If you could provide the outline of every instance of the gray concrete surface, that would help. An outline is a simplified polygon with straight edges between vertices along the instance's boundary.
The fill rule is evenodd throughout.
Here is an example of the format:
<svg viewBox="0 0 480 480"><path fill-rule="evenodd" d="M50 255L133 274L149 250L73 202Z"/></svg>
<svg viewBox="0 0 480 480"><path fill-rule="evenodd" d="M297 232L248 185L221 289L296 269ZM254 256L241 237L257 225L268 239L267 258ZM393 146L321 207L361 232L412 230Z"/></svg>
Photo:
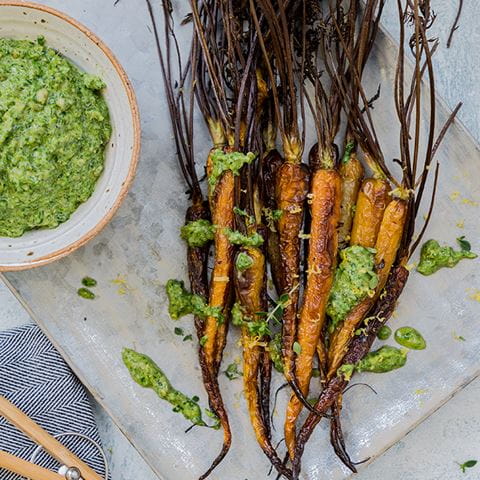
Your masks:
<svg viewBox="0 0 480 480"><path fill-rule="evenodd" d="M458 394L443 407L373 463L364 469L356 478L360 480L421 480L460 479L471 480L480 478L480 463L463 474L457 463L480 458L480 411L477 404L480 394L480 380L476 380ZM466 0L459 30L455 34L451 50L445 48L446 39L457 8L458 0L433 0L432 4L438 16L437 24L431 34L440 38L441 46L436 55L437 82L438 90L451 108L460 100L465 102L459 116L475 138L480 139L480 67L480 51L479 47L480 33L477 27L477 2ZM99 406L94 405L104 445L111 462L114 480L155 480L155 476ZM0 283L0 329L30 322L28 315L4 285ZM397 30L395 7L396 1L390 0L387 4L384 19L385 26L393 33ZM68 0L63 8L68 14L70 5L76 4L77 11L80 0ZM86 16L96 14L92 12L83 12ZM129 0L139 2L143 0Z"/></svg>

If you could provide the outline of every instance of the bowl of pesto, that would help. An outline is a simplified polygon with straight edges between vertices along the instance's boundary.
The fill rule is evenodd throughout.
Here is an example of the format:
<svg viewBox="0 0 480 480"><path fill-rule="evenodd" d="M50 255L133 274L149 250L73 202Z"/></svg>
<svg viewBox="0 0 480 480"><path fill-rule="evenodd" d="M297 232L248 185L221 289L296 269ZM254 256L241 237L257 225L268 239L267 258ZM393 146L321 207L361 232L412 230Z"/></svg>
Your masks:
<svg viewBox="0 0 480 480"><path fill-rule="evenodd" d="M96 235L110 220L126 195L134 175L139 154L140 136L138 110L133 90L125 72L108 48L84 26L56 10L30 3L2 1L0 5L0 271L17 270L43 265L71 253Z"/></svg>

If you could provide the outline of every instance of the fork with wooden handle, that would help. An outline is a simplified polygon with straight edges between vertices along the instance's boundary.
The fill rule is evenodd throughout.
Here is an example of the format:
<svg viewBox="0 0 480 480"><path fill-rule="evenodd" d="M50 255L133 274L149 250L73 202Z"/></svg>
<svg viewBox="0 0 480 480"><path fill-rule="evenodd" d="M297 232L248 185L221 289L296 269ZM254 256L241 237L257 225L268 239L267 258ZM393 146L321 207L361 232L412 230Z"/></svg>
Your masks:
<svg viewBox="0 0 480 480"><path fill-rule="evenodd" d="M51 456L64 465L78 469L83 480L104 480L98 474L41 427L15 406L4 397L0 395L0 415L7 419L13 425L24 433L37 444L42 446ZM0 467L32 480L65 480L66 477L14 456L6 452L0 451Z"/></svg>

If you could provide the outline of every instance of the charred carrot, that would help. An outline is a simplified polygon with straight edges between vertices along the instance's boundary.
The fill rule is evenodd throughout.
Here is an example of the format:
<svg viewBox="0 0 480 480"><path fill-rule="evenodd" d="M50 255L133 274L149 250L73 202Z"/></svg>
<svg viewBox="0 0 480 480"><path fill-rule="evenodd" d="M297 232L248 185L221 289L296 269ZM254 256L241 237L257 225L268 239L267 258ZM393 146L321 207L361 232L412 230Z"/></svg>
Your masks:
<svg viewBox="0 0 480 480"><path fill-rule="evenodd" d="M381 223L375 246L376 253L375 254L376 272L378 276L378 283L373 296L365 299L361 302L348 314L343 323L332 335L329 351L329 371L328 375L330 378L335 375L338 368L345 353L349 343L354 335L355 331L379 296L384 287L400 246L407 215L407 205L405 201L400 199L394 199L388 205Z"/></svg>
<svg viewBox="0 0 480 480"><path fill-rule="evenodd" d="M276 187L277 207L283 212L277 223L278 227L280 248L284 282L282 293L290 294L290 301L284 311L282 337L282 353L284 360L284 373L288 382L293 381L293 366L294 358L293 345L295 341L299 293L297 287L299 282L300 242L299 236L303 219L304 205L308 191L308 174L304 166L298 163L284 162L277 172Z"/></svg>
<svg viewBox="0 0 480 480"><path fill-rule="evenodd" d="M246 255L249 259L249 267L241 270L237 268L235 272L235 286L237 301L240 306L243 317L241 329L242 333L243 357L243 377L244 391L251 423L258 443L266 455L278 471L287 478L291 478L291 472L284 466L271 443L269 432L265 422L259 384L259 378L266 341L264 332L268 327L262 324L263 320L257 315L265 309L264 297L265 279L265 256L259 248L253 247L245 247L237 255Z"/></svg>
<svg viewBox="0 0 480 480"><path fill-rule="evenodd" d="M219 367L219 358L222 348L219 349L219 341L223 344L223 340L227 326L226 318L230 305L232 271L233 273L233 257L234 249L225 233L225 229L234 229L234 176L232 171L226 170L214 185L210 185L210 202L212 214L212 222L216 227L214 242L214 265L211 280L209 302L211 306L221 307L224 314L224 321L220 325L217 318L211 317L206 318L203 346L207 363L210 367L212 374L217 375ZM212 155L210 155L207 165L207 171L210 179L214 169Z"/></svg>
<svg viewBox="0 0 480 480"><path fill-rule="evenodd" d="M338 237L337 230L340 214L341 192L341 179L337 171L329 169L319 169L313 175L311 186L311 226L308 257L308 273L306 287L298 325L297 340L300 350L297 354L295 366L295 378L303 394L307 395L312 372L312 364L325 321L325 312L330 290L332 284L338 245ZM292 459L295 447L295 423L302 408L302 404L296 395L292 395L287 410L287 415L285 425L285 439Z"/></svg>
<svg viewBox="0 0 480 480"><path fill-rule="evenodd" d="M339 243L340 247L344 247L350 243L351 230L358 196L364 173L364 168L362 164L358 159L356 153L350 152L348 156L342 163L339 170L342 181L342 195L341 212L339 226Z"/></svg>
<svg viewBox="0 0 480 480"><path fill-rule="evenodd" d="M350 240L350 245L360 245L364 247L374 247L384 212L388 202L389 198L388 194L389 190L388 184L385 180L373 178L368 178L363 183L357 199Z"/></svg>

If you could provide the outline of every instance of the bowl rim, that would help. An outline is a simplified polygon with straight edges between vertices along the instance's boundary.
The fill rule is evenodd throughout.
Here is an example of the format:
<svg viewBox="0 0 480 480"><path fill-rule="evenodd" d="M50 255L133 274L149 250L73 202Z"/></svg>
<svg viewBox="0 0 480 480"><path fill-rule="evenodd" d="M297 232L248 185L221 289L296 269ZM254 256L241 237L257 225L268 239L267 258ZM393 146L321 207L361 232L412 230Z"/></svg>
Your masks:
<svg viewBox="0 0 480 480"><path fill-rule="evenodd" d="M30 262L26 261L16 265L0 265L0 272L17 271L29 269L45 265L68 255L84 245L99 233L111 220L126 197L134 179L140 154L140 139L141 135L139 109L134 89L124 69L111 50L101 39L84 25L68 15L56 9L28 1L8 0L0 0L0 7L9 6L26 8L41 11L53 15L75 27L97 45L106 55L118 74L126 91L132 117L133 129L133 145L128 174L121 187L120 192L112 206L95 226L77 240L65 247Z"/></svg>

